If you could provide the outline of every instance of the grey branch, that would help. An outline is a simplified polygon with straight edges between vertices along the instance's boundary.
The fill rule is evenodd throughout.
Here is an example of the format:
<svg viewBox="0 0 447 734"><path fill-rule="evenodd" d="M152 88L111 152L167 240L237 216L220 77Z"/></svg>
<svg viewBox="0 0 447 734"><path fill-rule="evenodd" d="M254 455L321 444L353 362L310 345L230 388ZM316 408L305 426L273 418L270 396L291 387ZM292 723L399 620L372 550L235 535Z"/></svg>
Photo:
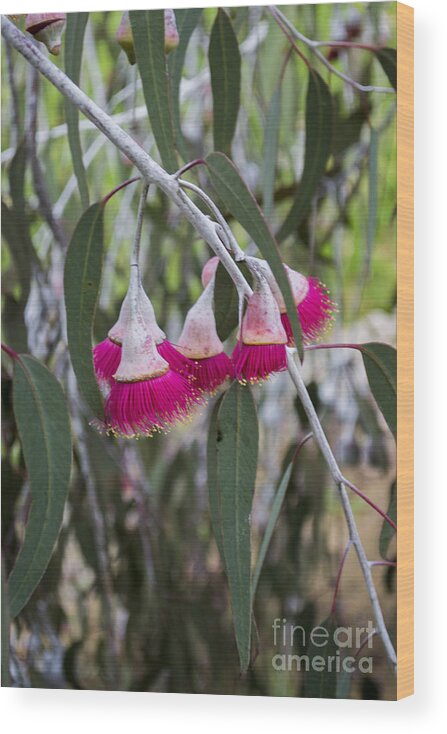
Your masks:
<svg viewBox="0 0 447 734"><path fill-rule="evenodd" d="M363 92L371 92L395 94L395 90L391 87L384 87L369 85L364 85L354 80L333 66L319 49L322 42L315 41L307 37L299 31L296 28L284 14L275 6L269 6L269 9L274 18L283 25L284 25L294 38L304 43L319 60L328 70L358 91Z"/></svg>

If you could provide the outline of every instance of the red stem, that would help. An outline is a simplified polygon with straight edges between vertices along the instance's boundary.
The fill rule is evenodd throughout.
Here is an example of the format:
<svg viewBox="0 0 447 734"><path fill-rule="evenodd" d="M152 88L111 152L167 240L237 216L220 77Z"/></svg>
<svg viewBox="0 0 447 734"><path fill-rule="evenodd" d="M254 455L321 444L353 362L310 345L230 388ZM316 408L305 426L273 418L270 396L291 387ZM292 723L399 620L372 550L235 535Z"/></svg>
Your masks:
<svg viewBox="0 0 447 734"><path fill-rule="evenodd" d="M396 567L397 563L393 561L388 561L384 560L382 561L374 561L370 562L371 567L372 566L383 566Z"/></svg>
<svg viewBox="0 0 447 734"><path fill-rule="evenodd" d="M118 192L129 185L137 181L141 180L141 176L136 176L123 182L116 187L108 194L103 198L102 202L102 206L105 206L110 199Z"/></svg>
<svg viewBox="0 0 447 734"><path fill-rule="evenodd" d="M345 478L343 478L343 483L347 486L356 494L360 497L369 505L379 514L380 514L385 521L397 532L397 527L393 520L382 510L366 495L351 482Z"/></svg>
<svg viewBox="0 0 447 734"><path fill-rule="evenodd" d="M295 41L291 35L278 17L272 11L272 16L287 39L296 53L304 62L308 68L308 69L313 71L311 65L306 57L299 48L296 44Z"/></svg>
<svg viewBox="0 0 447 734"><path fill-rule="evenodd" d="M337 574L334 591L333 599L331 608L330 613L331 615L335 613L336 607L337 596L339 589L342 573L345 563L347 556L352 545L352 540L349 540L346 545L342 556Z"/></svg>
<svg viewBox="0 0 447 734"><path fill-rule="evenodd" d="M18 360L19 358L19 354L14 350L10 347L3 343L1 343L1 348L10 358L14 360Z"/></svg>
<svg viewBox="0 0 447 734"><path fill-rule="evenodd" d="M198 165L207 165L206 161L203 159L199 158L192 161L191 161L180 168L174 175L175 178L178 178L183 174L194 167Z"/></svg>

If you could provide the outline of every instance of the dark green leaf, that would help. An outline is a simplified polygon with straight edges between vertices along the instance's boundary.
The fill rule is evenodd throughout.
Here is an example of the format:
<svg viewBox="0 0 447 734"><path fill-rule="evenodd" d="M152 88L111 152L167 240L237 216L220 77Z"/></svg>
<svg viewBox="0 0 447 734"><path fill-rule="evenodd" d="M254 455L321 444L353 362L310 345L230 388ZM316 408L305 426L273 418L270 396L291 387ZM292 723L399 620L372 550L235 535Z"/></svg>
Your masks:
<svg viewBox="0 0 447 734"><path fill-rule="evenodd" d="M250 520L256 476L258 447L258 426L256 410L250 388L235 381L223 397L219 407L213 417L211 437L215 440L216 452L209 445L208 458L210 468L209 481L214 483L209 485L210 496L213 495L213 513L218 519L222 530L217 544L223 546L224 563L228 577L237 645L240 659L241 669L245 672L250 661L251 623L251 553Z"/></svg>
<svg viewBox="0 0 447 734"><path fill-rule="evenodd" d="M103 231L103 221L104 211L101 203L95 203L82 215L75 229L67 252L64 275L64 290L67 325L68 344L71 360L80 390L95 415L102 415L102 402L95 376L92 355L92 332L96 311L102 271L104 250Z"/></svg>
<svg viewBox="0 0 447 734"><path fill-rule="evenodd" d="M60 384L47 368L32 357L22 354L14 363L13 394L13 407L29 478L32 500L24 541L8 581L11 617L15 617L27 602L40 580L48 564L61 527L65 502L69 488L72 447L69 417L65 397Z"/></svg>
<svg viewBox="0 0 447 734"><path fill-rule="evenodd" d="M254 197L247 187L233 163L223 153L212 153L206 158L212 183L225 205L250 235L269 264L284 298L287 307L287 311L292 327L299 354L302 356L302 343L301 330L289 282L285 272L277 244Z"/></svg>
<svg viewBox="0 0 447 734"><path fill-rule="evenodd" d="M1 687L8 687L10 684L9 663L10 641L10 626L9 597L3 559L2 557L1 564Z"/></svg>
<svg viewBox="0 0 447 734"><path fill-rule="evenodd" d="M85 12L68 13L64 41L65 73L75 84L79 85L85 30L89 14ZM73 168L78 184L82 206L85 210L89 205L89 194L86 173L83 162L83 156L79 128L79 110L72 102L64 98L67 133L71 153Z"/></svg>
<svg viewBox="0 0 447 734"><path fill-rule="evenodd" d="M327 162L331 152L332 138L333 105L331 95L327 85L315 70L310 70L309 75L306 102L306 137L304 167L300 183L291 209L277 235L277 240L281 241L294 232L308 212L314 195L326 169Z"/></svg>
<svg viewBox="0 0 447 734"><path fill-rule="evenodd" d="M395 535L395 531L388 522L384 521L382 527L379 544L380 553L383 558L387 559L388 548L393 537ZM387 514L396 524L397 520L397 485L395 480L391 485L389 506L387 510Z"/></svg>
<svg viewBox="0 0 447 734"><path fill-rule="evenodd" d="M352 670L343 668L337 675L336 694L336 699L347 699L350 697L350 693L353 675Z"/></svg>
<svg viewBox="0 0 447 734"><path fill-rule="evenodd" d="M153 134L164 166L170 173L178 168L177 162L169 85L164 47L164 10L152 10L150 11L130 11L129 15L134 41L137 62L142 82L145 101Z"/></svg>
<svg viewBox="0 0 447 734"><path fill-rule="evenodd" d="M292 472L293 461L287 467L284 473L276 493L270 510L269 519L267 524L259 551L253 576L252 593L254 599L259 579L265 559L271 540L276 523L278 519Z"/></svg>
<svg viewBox="0 0 447 734"><path fill-rule="evenodd" d="M395 48L383 48L376 51L375 54L389 80L392 87L397 90L397 53Z"/></svg>
<svg viewBox="0 0 447 734"><path fill-rule="evenodd" d="M213 101L213 119L214 149L230 155L231 143L235 132L240 103L241 63L239 48L230 18L224 9L219 8L211 32L209 48L209 60Z"/></svg>
<svg viewBox="0 0 447 734"><path fill-rule="evenodd" d="M239 300L236 288L225 267L220 262L216 271L214 293L214 310L217 332L221 340L224 341L228 338L237 326L239 321ZM247 267L242 263L237 264L246 279L251 283L251 276Z"/></svg>
<svg viewBox="0 0 447 734"><path fill-rule="evenodd" d="M224 395L222 395L216 403L213 409L211 416L208 436L207 451L207 463L208 485L210 512L214 535L216 543L222 561L225 566L225 560L222 530L221 495L218 480L218 428L217 417Z"/></svg>
<svg viewBox="0 0 447 734"><path fill-rule="evenodd" d="M397 391L396 387L397 361L397 354L395 348L389 345L376 342L360 344L356 347L361 351L370 387L373 395L389 427L395 438L397 433Z"/></svg>
<svg viewBox="0 0 447 734"><path fill-rule="evenodd" d="M316 637L317 645L311 640L310 644L306 652L310 662L310 668L304 675L303 696L307 698L336 698L336 691L337 677L334 660L338 648L334 640L334 633L337 628L336 620L331 616L318 626L323 628L326 632L321 632L321 637ZM318 667L322 670L316 670L312 667L317 663L317 658L320 658ZM329 666L329 658L332 657L332 666ZM322 643L326 638L326 643L323 647ZM316 628L313 628L314 636ZM320 634L319 629L316 634Z"/></svg>
<svg viewBox="0 0 447 734"><path fill-rule="evenodd" d="M281 84L279 83L273 93L267 110L264 133L263 185L263 210L265 218L268 222L273 213L274 191L279 134L279 129L281 106Z"/></svg>
<svg viewBox="0 0 447 734"><path fill-rule="evenodd" d="M179 44L177 48L169 54L168 61L168 66L170 81L170 90L171 94L173 122L176 142L176 146L185 161L190 157L181 129L179 95L181 78L187 49L191 36L195 28L202 13L202 8L175 9L176 23L179 35Z"/></svg>

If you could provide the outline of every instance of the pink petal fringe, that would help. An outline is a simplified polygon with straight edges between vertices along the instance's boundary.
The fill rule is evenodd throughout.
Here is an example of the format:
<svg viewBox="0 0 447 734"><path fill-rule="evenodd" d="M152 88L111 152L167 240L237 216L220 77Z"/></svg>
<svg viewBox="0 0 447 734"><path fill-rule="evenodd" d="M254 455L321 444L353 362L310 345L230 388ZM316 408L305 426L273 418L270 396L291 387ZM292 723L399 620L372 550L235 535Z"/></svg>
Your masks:
<svg viewBox="0 0 447 734"><path fill-rule="evenodd" d="M205 392L214 393L219 386L228 378L233 378L233 366L231 361L224 351L212 357L194 360L189 360L190 363L184 373L193 380L194 386Z"/></svg>
<svg viewBox="0 0 447 734"><path fill-rule="evenodd" d="M304 340L309 341L317 340L329 327L333 321L336 308L325 286L317 278L308 277L309 288L305 299L297 306L297 311L300 322ZM287 335L289 347L295 344L289 317L286 313L281 313L281 320Z"/></svg>
<svg viewBox="0 0 447 734"><path fill-rule="evenodd" d="M107 338L96 345L93 349L93 359L96 376L99 382L103 381L110 383L112 377L118 369L121 358L121 347L108 338Z"/></svg>
<svg viewBox="0 0 447 734"><path fill-rule="evenodd" d="M130 438L141 436L150 436L155 432L166 431L176 422L183 422L188 418L193 407L202 401L199 393L188 380L170 369L165 375L138 382L119 382L113 381L110 394L105 404L105 421L106 429L115 435Z"/></svg>
<svg viewBox="0 0 447 734"><path fill-rule="evenodd" d="M189 376L193 367L193 361L189 359L178 351L166 338L165 340L156 346L159 353L169 364L172 370L182 375Z"/></svg>
<svg viewBox="0 0 447 734"><path fill-rule="evenodd" d="M241 382L254 382L267 379L272 373L285 370L287 366L286 346L277 344L257 345L247 345L239 341L234 350L232 356L235 377Z"/></svg>

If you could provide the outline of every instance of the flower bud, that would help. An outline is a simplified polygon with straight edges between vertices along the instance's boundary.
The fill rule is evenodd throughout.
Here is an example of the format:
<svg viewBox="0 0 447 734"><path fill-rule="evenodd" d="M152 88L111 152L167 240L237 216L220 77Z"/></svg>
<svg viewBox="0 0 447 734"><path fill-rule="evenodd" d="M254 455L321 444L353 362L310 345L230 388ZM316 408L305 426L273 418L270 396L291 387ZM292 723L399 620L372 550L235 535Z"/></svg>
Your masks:
<svg viewBox="0 0 447 734"><path fill-rule="evenodd" d="M165 42L164 49L165 47L165 53L168 54L172 51L178 46L179 42L179 36L177 28L176 23L175 13L173 9L164 9L164 20Z"/></svg>
<svg viewBox="0 0 447 734"><path fill-rule="evenodd" d="M61 46L61 39L66 23L66 13L38 13L36 14L29 14L26 16L25 27L26 31L33 35L37 40L41 42L46 46L50 53L56 56L59 55Z"/></svg>
<svg viewBox="0 0 447 734"><path fill-rule="evenodd" d="M116 35L116 39L119 44L126 54L129 62L132 66L136 63L136 59L133 36L129 18L129 12L125 11L122 16Z"/></svg>

